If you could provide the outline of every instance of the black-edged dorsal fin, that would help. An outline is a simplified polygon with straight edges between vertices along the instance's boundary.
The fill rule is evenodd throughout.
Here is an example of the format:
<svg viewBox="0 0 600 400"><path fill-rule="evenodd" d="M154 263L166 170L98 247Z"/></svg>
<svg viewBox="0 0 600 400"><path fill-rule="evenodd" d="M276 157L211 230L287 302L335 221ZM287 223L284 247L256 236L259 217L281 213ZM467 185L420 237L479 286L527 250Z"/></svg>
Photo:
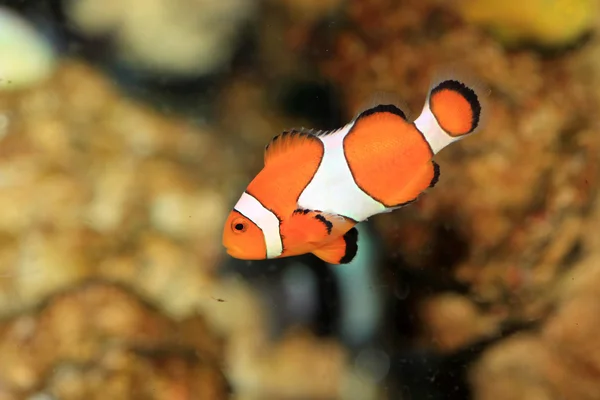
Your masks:
<svg viewBox="0 0 600 400"><path fill-rule="evenodd" d="M294 129L285 131L273 138L267 145L264 152L264 162L265 166L270 162L285 157L290 152L306 146L319 146L322 150L322 144L317 137L303 128L301 129Z"/></svg>
<svg viewBox="0 0 600 400"><path fill-rule="evenodd" d="M301 127L302 128L294 128L283 131L282 133L276 136L266 145L264 155L265 165L271 160L279 157L295 147L300 146L310 145L311 141L316 140L322 146L318 138L319 137L327 136L335 133L341 130L344 127L332 130L320 130Z"/></svg>
<svg viewBox="0 0 600 400"><path fill-rule="evenodd" d="M408 117L404 110L408 109L407 105L402 101L400 99L398 95L388 92L379 91L372 95L367 101L362 104L357 113L355 120L380 112L387 112L395 114L408 121Z"/></svg>
<svg viewBox="0 0 600 400"><path fill-rule="evenodd" d="M304 128L304 127L299 129L300 132L307 133L311 135L319 137L326 136L330 135L339 131L342 128L340 128L333 130L324 130L312 129Z"/></svg>

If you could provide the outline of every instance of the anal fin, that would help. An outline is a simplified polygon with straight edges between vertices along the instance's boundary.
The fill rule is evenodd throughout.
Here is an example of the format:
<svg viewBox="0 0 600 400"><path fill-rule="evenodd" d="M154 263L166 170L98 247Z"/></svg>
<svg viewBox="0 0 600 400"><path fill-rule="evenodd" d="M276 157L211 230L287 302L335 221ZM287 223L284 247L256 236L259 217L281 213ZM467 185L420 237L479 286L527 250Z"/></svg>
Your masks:
<svg viewBox="0 0 600 400"><path fill-rule="evenodd" d="M351 262L356 256L358 249L358 230L354 227L338 238L313 251L312 253L324 261L331 264L346 264Z"/></svg>

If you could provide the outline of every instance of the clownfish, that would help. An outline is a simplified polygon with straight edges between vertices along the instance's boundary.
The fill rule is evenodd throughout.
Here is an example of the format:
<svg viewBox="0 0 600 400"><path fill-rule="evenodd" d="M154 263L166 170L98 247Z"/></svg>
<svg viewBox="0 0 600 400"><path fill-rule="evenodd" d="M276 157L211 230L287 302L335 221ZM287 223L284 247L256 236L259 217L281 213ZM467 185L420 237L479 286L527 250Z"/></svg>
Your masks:
<svg viewBox="0 0 600 400"><path fill-rule="evenodd" d="M278 258L312 253L329 264L345 264L352 261L358 250L358 232L355 225L377 214L389 212L414 202L424 191L435 186L440 176L440 166L431 158L445 147L478 131L482 121L482 91L475 85L470 85L459 79L452 78L439 80L431 86L421 113L413 122L409 122L403 111L396 104L379 104L363 110L350 123L334 131L300 130L285 131L272 139L265 149L263 168L249 184L228 216L223 233L223 244L229 255L238 259L255 260Z"/></svg>

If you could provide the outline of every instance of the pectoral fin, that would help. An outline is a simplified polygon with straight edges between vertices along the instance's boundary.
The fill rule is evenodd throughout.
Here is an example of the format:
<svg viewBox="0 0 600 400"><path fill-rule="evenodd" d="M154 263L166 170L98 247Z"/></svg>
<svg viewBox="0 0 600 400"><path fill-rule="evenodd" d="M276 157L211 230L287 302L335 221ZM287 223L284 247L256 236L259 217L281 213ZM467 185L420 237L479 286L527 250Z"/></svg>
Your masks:
<svg viewBox="0 0 600 400"><path fill-rule="evenodd" d="M292 215L287 224L281 226L281 231L283 236L294 243L303 243L309 245L316 245L326 240L331 234L334 228L334 217L327 214L315 211L303 209L297 209Z"/></svg>

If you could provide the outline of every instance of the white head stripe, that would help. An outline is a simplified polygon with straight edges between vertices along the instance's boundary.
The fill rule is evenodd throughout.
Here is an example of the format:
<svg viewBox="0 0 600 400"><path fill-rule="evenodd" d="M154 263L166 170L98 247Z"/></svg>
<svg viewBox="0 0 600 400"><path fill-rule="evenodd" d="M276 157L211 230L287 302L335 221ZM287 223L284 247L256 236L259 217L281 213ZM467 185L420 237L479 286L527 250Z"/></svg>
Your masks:
<svg viewBox="0 0 600 400"><path fill-rule="evenodd" d="M428 98L421 114L414 122L414 123L417 128L424 136L434 154L436 154L445 147L462 138L460 137L452 137L445 132L439 124L429 107L429 100Z"/></svg>
<svg viewBox="0 0 600 400"><path fill-rule="evenodd" d="M279 256L283 253L283 248L281 239L279 226L280 224L279 220L275 214L266 208L254 197L248 193L244 192L234 208L236 210L249 219L262 230L266 247L267 258L274 258Z"/></svg>

